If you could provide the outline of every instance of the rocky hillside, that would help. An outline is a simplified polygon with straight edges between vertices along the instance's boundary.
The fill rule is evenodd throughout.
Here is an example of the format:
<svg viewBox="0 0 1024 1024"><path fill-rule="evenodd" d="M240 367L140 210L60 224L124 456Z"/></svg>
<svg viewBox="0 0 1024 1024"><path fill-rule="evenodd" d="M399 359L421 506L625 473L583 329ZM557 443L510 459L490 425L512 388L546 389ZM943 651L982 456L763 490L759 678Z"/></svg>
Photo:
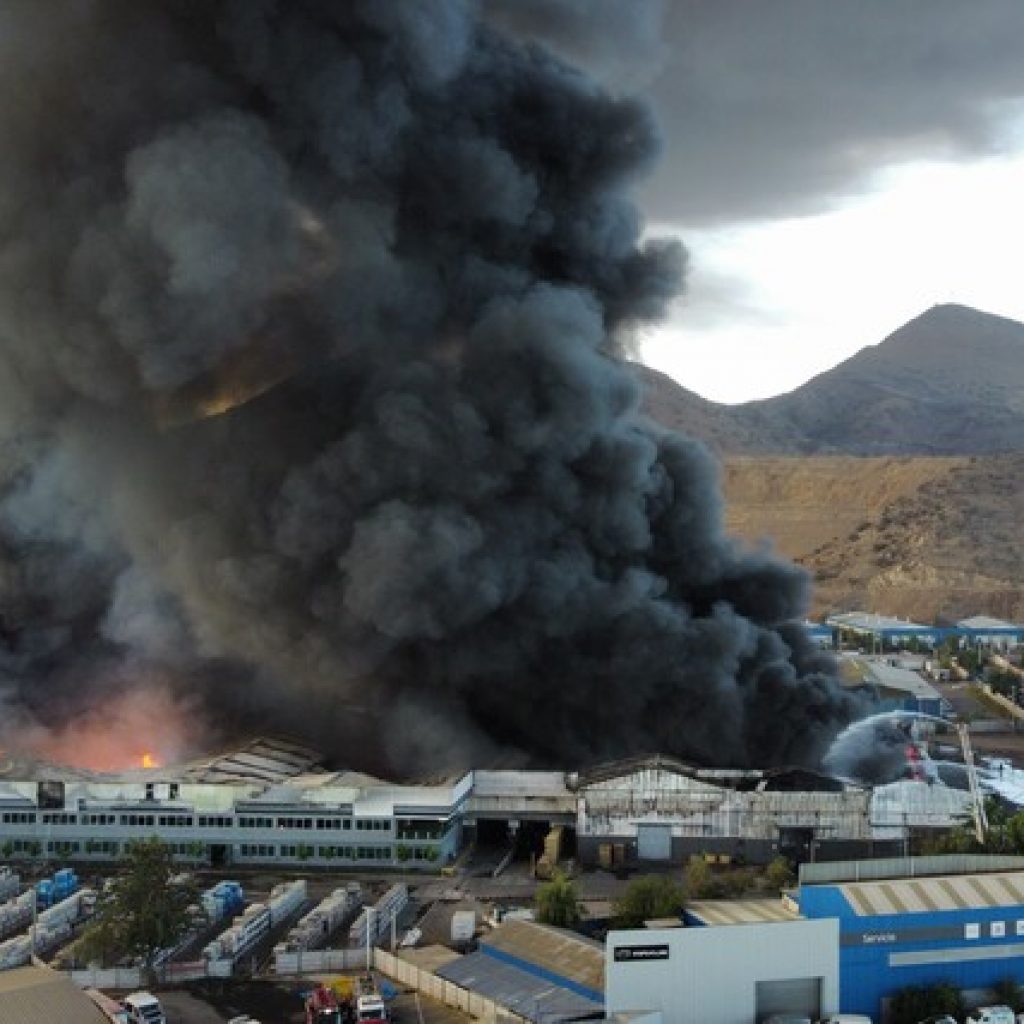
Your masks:
<svg viewBox="0 0 1024 1024"><path fill-rule="evenodd" d="M648 410L656 420L704 438L720 453L904 455L977 454L1024 451L1024 324L961 306L943 305L928 310L876 345L871 346L788 394L735 406L712 404L661 375L641 370L648 384Z"/></svg>
<svg viewBox="0 0 1024 1024"><path fill-rule="evenodd" d="M753 543L770 540L777 550L805 566L815 579L813 612L857 608L904 616L928 622L942 616L954 619L983 612L1024 622L1024 537L1019 528L1024 519L1024 454L985 457L907 458L729 458L723 468L729 531Z"/></svg>
<svg viewBox="0 0 1024 1024"><path fill-rule="evenodd" d="M1024 325L955 305L931 308L886 339L785 396L734 407L710 403L659 374L644 370L648 385L647 409L656 420L704 439L722 458L729 530L749 542L768 542L807 568L815 580L813 613L856 607L928 621L984 613L1024 621L1024 353Z"/></svg>

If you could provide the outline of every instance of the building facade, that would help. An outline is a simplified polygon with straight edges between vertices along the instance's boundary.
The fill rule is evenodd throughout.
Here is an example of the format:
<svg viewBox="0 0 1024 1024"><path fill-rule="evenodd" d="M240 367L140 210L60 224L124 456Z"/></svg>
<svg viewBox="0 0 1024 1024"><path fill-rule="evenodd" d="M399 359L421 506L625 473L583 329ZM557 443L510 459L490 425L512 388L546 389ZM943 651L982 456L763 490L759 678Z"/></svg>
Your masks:
<svg viewBox="0 0 1024 1024"><path fill-rule="evenodd" d="M129 842L155 836L168 843L179 860L217 866L276 863L357 868L393 867L434 869L453 860L461 845L462 811L472 786L472 772L431 784L397 785L355 773L310 772L308 764L293 765L263 750L257 760L237 753L198 768L188 766L169 781L160 781L160 770L128 774L123 778L83 778L44 770L32 779L0 778L0 856L7 858L59 859L107 862L120 858Z"/></svg>
<svg viewBox="0 0 1024 1024"><path fill-rule="evenodd" d="M606 1010L609 1015L659 1010L664 1024L747 1024L777 1013L803 1015L815 1020L839 1010L839 928L835 918L713 927L626 930L609 932L606 943Z"/></svg>
<svg viewBox="0 0 1024 1024"><path fill-rule="evenodd" d="M841 1006L844 1012L865 1014L881 1020L885 1002L903 988L948 983L970 994L1008 978L1024 983L1024 870L980 872L975 864L966 865L973 870L953 873L954 861L947 866L945 874L929 874L913 860L895 864L890 877L877 877L865 882L853 880L866 866L849 865L849 880L799 886L799 910L805 918L838 922Z"/></svg>
<svg viewBox="0 0 1024 1024"><path fill-rule="evenodd" d="M691 854L717 853L754 862L766 862L781 854L801 860L830 855L852 856L858 851L867 851L872 843L870 791L807 771L791 769L757 771L697 769L667 757L648 757L607 764L572 777L578 799L576 846L580 861L610 866L640 862L685 862Z"/></svg>

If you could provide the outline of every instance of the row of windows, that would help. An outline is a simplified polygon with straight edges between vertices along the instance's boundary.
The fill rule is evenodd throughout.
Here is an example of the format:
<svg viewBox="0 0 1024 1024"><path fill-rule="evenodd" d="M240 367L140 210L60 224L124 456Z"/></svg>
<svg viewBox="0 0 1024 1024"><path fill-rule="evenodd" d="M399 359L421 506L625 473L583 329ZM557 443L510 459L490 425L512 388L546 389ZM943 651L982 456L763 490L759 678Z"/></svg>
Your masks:
<svg viewBox="0 0 1024 1024"><path fill-rule="evenodd" d="M47 852L67 855L73 853L79 853L81 850L81 844L77 841L68 841L52 840L47 842L46 846Z"/></svg>
<svg viewBox="0 0 1024 1024"><path fill-rule="evenodd" d="M121 814L119 823L123 826L153 826L155 822L154 815Z"/></svg>
<svg viewBox="0 0 1024 1024"><path fill-rule="evenodd" d="M273 845L251 844L241 844L240 849L240 855L244 857L272 857L276 856L276 849Z"/></svg>
<svg viewBox="0 0 1024 1024"><path fill-rule="evenodd" d="M116 825L131 827L191 827L229 829L235 827L235 819L227 816L207 816L135 814L82 813L80 823L88 825ZM242 816L236 820L239 828L268 828L293 829L342 830L352 828L353 818L302 818L280 817L276 819L265 817ZM439 822L415 822L400 820L398 824L398 836L402 839L436 839L441 837L449 826ZM356 830L389 832L392 823L386 819L355 819ZM34 812L3 812L2 819L3 824L29 824L37 822ZM46 824L72 825L77 823L77 815L65 813L44 813L41 820Z"/></svg>
<svg viewBox="0 0 1024 1024"><path fill-rule="evenodd" d="M316 855L324 859L334 859L390 861L394 855L391 846L376 847L320 846L314 848L310 846L285 844L280 847L280 857L297 857L303 859ZM269 855L273 856L273 850L271 846ZM249 847L251 851L257 847Z"/></svg>
<svg viewBox="0 0 1024 1024"><path fill-rule="evenodd" d="M442 838L455 825L454 820L444 821L432 820L398 819L396 823L397 837L401 839L424 840L434 840Z"/></svg>

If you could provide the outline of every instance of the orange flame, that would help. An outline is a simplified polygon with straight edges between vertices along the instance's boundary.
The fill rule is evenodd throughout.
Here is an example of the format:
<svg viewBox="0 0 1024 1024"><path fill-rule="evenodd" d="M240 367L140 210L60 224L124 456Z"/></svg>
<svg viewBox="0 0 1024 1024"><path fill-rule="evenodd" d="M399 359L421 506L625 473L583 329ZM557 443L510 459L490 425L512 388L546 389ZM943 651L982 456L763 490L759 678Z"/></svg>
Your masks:
<svg viewBox="0 0 1024 1024"><path fill-rule="evenodd" d="M142 768L147 769L161 767L152 754L148 752L143 752L141 759L141 764Z"/></svg>

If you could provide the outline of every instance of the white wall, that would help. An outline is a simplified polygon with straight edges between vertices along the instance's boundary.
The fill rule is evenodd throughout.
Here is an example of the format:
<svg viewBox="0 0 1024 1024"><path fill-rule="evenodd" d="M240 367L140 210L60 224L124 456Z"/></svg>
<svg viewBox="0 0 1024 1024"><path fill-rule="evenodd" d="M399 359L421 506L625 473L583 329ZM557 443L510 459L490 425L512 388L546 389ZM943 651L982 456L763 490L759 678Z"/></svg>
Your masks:
<svg viewBox="0 0 1024 1024"><path fill-rule="evenodd" d="M754 1024L756 1011L756 981L822 977L822 1015L838 1012L839 934L838 919L825 919L748 925L612 931L606 939L606 1012L610 1015L619 1012L652 1010L661 1012L665 1024ZM614 950L626 946L668 946L668 959L616 962Z"/></svg>

